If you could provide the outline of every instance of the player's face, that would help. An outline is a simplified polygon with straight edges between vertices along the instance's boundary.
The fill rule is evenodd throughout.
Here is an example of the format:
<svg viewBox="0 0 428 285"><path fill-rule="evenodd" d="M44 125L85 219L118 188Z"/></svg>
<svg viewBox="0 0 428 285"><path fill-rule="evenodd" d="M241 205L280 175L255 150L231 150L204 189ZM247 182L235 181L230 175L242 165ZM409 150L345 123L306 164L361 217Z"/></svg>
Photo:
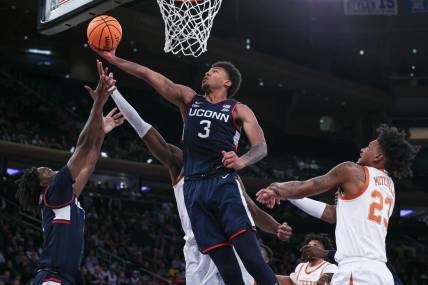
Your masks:
<svg viewBox="0 0 428 285"><path fill-rule="evenodd" d="M47 184L49 181L57 172L47 167L38 167L37 170L41 183L43 186L47 185Z"/></svg>
<svg viewBox="0 0 428 285"><path fill-rule="evenodd" d="M360 156L360 157L357 162L357 163L361 165L368 166L372 165L381 153L380 150L380 146L377 140L372 140L366 147L361 149Z"/></svg>
<svg viewBox="0 0 428 285"><path fill-rule="evenodd" d="M325 249L323 245L320 241L316 240L313 240L309 241L308 245L311 246L317 247L324 250ZM309 261L313 261L318 259L320 258L314 257L313 257L309 259Z"/></svg>
<svg viewBox="0 0 428 285"><path fill-rule="evenodd" d="M214 67L212 68L206 72L202 80L202 89L206 91L220 88L223 86L230 86L230 80L229 80L227 72L223 68L219 67Z"/></svg>

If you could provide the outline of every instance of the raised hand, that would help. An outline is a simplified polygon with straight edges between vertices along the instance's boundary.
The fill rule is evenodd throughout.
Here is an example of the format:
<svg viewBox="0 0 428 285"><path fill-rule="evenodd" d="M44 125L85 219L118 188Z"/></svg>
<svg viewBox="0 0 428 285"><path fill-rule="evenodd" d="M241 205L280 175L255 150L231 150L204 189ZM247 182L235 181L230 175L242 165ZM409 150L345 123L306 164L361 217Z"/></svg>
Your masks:
<svg viewBox="0 0 428 285"><path fill-rule="evenodd" d="M92 44L88 43L88 44L93 51L102 57L109 62L111 62L115 57L116 49L113 49L109 51L100 50L93 46Z"/></svg>
<svg viewBox="0 0 428 285"><path fill-rule="evenodd" d="M222 161L224 167L231 169L239 170L243 168L244 166L244 165L241 160L236 153L237 152L232 151L226 152L227 151L222 151L223 158Z"/></svg>
<svg viewBox="0 0 428 285"><path fill-rule="evenodd" d="M278 226L277 231L277 236L280 240L284 241L288 241L291 237L292 233L292 229L285 221L284 223Z"/></svg>
<svg viewBox="0 0 428 285"><path fill-rule="evenodd" d="M93 91L90 86L85 85L84 87L95 101L99 101L101 104L105 104L108 98L114 90L115 88L116 81L113 77L113 73L109 73L108 77L107 75L108 69L104 69L102 64L101 61L97 60L97 66L99 77L97 88Z"/></svg>
<svg viewBox="0 0 428 285"><path fill-rule="evenodd" d="M122 112L117 112L118 109L115 107L105 116L103 116L103 130L105 134L109 133L111 131L115 128L123 124L125 120L125 118Z"/></svg>

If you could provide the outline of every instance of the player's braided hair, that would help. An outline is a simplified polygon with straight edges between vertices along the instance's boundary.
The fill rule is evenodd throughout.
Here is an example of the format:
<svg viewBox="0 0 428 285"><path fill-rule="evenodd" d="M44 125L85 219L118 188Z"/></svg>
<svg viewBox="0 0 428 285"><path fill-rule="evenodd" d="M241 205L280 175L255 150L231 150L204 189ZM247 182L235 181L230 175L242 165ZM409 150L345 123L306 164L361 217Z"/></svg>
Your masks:
<svg viewBox="0 0 428 285"><path fill-rule="evenodd" d="M241 72L237 69L235 65L230 62L226 61L220 61L213 64L212 67L220 67L227 71L230 81L231 79L232 84L228 90L228 94L227 96L228 98L232 98L236 94L240 87L242 81L242 77Z"/></svg>
<svg viewBox="0 0 428 285"><path fill-rule="evenodd" d="M377 139L379 143L381 150L385 157L385 168L393 178L399 179L407 177L412 175L411 165L413 160L420 149L420 146L415 146L409 143L406 139L406 134L404 131L400 131L395 127L391 127L385 124L381 124L377 130L379 134Z"/></svg>
<svg viewBox="0 0 428 285"><path fill-rule="evenodd" d="M304 240L303 245L307 245L310 241L315 240L320 242L323 246L325 250L330 250L333 248L332 243L328 235L326 234L319 234L311 233L307 235L306 235Z"/></svg>
<svg viewBox="0 0 428 285"><path fill-rule="evenodd" d="M33 167L29 169L25 169L23 175L14 183L17 183L18 187L16 194L16 197L20 204L23 209L32 212L36 212L38 209L39 198L42 190L40 183L40 179L38 175L37 168Z"/></svg>

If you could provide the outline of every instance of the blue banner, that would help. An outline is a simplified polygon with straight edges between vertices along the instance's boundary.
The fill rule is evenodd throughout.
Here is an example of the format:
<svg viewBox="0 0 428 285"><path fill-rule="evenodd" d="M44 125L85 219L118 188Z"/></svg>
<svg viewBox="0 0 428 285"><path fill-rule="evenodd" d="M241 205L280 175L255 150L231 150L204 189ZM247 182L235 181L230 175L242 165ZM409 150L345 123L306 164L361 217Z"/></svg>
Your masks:
<svg viewBox="0 0 428 285"><path fill-rule="evenodd" d="M397 15L398 11L398 7L397 0L344 0L344 11L345 15Z"/></svg>
<svg viewBox="0 0 428 285"><path fill-rule="evenodd" d="M415 14L424 13L428 13L428 0L407 0L407 10L409 14Z"/></svg>

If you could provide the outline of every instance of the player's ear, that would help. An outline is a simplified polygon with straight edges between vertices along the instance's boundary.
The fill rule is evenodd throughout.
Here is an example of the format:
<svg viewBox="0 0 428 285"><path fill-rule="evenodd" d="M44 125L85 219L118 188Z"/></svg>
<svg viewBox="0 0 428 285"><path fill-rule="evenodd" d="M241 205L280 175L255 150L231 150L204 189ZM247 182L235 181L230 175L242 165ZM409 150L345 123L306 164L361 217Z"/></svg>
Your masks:
<svg viewBox="0 0 428 285"><path fill-rule="evenodd" d="M384 155L380 152L376 154L374 158L374 162L376 163L380 162L384 160Z"/></svg>
<svg viewBox="0 0 428 285"><path fill-rule="evenodd" d="M224 81L224 86L228 88L230 88L232 85L232 81L228 79Z"/></svg>

